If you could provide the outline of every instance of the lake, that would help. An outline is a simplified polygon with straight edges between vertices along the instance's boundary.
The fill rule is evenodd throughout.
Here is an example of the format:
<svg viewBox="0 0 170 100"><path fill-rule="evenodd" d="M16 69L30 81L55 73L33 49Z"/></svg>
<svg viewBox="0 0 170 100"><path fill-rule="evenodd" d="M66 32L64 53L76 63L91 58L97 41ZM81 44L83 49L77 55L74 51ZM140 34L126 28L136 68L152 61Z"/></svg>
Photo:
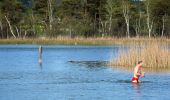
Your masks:
<svg viewBox="0 0 170 100"><path fill-rule="evenodd" d="M130 71L112 67L107 63L112 59L116 59L118 55L118 50L120 46L66 46L62 45L42 46L43 48L43 61L42 65L39 65L38 60L38 49L39 45L0 45L0 100L169 100L170 88L170 72L151 73L147 72L145 78L141 78L142 83L138 84L132 84L130 81L132 77L133 73Z"/></svg>

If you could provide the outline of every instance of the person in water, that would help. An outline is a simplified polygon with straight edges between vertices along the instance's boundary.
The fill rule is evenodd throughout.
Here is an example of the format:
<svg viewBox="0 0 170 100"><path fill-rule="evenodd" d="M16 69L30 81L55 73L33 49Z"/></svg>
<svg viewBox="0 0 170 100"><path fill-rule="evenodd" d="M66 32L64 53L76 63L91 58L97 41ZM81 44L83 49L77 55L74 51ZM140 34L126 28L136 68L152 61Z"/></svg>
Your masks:
<svg viewBox="0 0 170 100"><path fill-rule="evenodd" d="M141 68L143 64L143 61L139 61L137 65L135 66L134 71L134 75L132 79L132 82L135 83L139 83L140 82L139 77L141 77L139 76L144 77L144 72L141 71Z"/></svg>

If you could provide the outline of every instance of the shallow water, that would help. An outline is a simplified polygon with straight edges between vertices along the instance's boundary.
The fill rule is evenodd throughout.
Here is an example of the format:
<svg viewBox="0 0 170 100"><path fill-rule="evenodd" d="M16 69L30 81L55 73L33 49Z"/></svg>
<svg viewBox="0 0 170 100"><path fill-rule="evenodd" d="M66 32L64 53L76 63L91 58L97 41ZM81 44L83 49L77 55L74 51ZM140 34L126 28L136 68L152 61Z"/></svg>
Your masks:
<svg viewBox="0 0 170 100"><path fill-rule="evenodd" d="M170 72L162 73L146 73L146 77L141 79L143 83L137 84L132 84L130 81L132 74L131 72L121 69L115 68L111 68L107 62L111 59L115 59L117 56L119 46L62 46L43 46L43 62L41 67L38 63L38 45L1 45L0 48L0 100L151 100L169 100L170 88Z"/></svg>

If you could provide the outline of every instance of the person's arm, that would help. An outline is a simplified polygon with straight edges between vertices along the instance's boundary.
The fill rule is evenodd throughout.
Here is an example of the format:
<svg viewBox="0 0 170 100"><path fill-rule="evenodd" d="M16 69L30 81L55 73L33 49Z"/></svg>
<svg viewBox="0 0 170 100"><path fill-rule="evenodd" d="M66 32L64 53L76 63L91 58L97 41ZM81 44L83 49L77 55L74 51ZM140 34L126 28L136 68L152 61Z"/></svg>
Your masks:
<svg viewBox="0 0 170 100"><path fill-rule="evenodd" d="M135 74L138 76L142 75L138 72Z"/></svg>
<svg viewBox="0 0 170 100"><path fill-rule="evenodd" d="M145 72L143 71L141 71L141 77L144 77L145 76Z"/></svg>

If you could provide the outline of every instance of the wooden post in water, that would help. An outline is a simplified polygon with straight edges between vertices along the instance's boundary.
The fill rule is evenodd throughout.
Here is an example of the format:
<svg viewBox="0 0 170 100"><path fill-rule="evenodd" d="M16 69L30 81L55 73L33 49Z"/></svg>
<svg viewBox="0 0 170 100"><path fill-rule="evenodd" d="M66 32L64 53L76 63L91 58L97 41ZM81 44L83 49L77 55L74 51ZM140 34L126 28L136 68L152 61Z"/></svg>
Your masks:
<svg viewBox="0 0 170 100"><path fill-rule="evenodd" d="M39 64L42 65L42 46L39 46Z"/></svg>

